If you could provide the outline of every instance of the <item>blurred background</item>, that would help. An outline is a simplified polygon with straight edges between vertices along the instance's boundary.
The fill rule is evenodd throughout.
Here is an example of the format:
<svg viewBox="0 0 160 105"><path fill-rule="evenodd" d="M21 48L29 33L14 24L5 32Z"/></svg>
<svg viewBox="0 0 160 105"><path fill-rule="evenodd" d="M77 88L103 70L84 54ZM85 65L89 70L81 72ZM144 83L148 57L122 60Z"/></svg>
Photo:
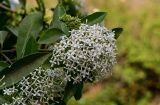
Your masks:
<svg viewBox="0 0 160 105"><path fill-rule="evenodd" d="M92 13L96 11L103 11L108 13L104 23L107 28L111 29L117 27L122 27L124 30L120 37L118 38L117 43L117 63L113 71L112 75L104 80L97 83L92 84L88 84L85 86L84 93L81 100L78 101L78 102L73 99L71 99L68 105L160 105L160 5L160 0L84 0L85 4L85 8L88 13ZM46 13L45 20L50 21L52 14L50 8L55 7L57 3L57 0L44 0L47 8ZM27 8L33 8L36 4L36 0L27 0ZM5 22L1 16L1 23ZM22 20L17 17L16 16L17 21ZM11 24L16 26L16 22Z"/></svg>

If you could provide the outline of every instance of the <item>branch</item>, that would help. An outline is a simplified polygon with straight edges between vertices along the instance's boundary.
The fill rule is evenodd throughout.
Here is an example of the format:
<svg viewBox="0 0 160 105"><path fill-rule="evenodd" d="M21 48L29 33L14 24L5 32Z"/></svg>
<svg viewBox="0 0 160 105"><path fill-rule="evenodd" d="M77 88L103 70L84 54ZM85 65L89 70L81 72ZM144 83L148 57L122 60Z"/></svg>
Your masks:
<svg viewBox="0 0 160 105"><path fill-rule="evenodd" d="M40 52L53 52L48 49L39 49Z"/></svg>
<svg viewBox="0 0 160 105"><path fill-rule="evenodd" d="M11 64L13 64L11 60L3 53L1 51L1 54L6 60L7 61Z"/></svg>
<svg viewBox="0 0 160 105"><path fill-rule="evenodd" d="M17 50L15 49L11 49L9 50L0 50L0 53L4 53L15 52ZM39 49L40 52L51 52L51 50L47 49Z"/></svg>
<svg viewBox="0 0 160 105"><path fill-rule="evenodd" d="M15 52L17 50L15 49L12 49L8 50L1 50L0 52L4 53L11 52Z"/></svg>
<svg viewBox="0 0 160 105"><path fill-rule="evenodd" d="M9 8L2 3L0 3L0 8L2 8L8 11L15 13L15 11Z"/></svg>

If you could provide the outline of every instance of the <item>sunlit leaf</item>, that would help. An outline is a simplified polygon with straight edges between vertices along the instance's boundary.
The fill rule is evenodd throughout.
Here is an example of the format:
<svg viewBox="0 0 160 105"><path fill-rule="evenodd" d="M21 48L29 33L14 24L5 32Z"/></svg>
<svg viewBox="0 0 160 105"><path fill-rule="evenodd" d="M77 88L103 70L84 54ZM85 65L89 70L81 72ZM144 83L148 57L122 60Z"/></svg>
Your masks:
<svg viewBox="0 0 160 105"><path fill-rule="evenodd" d="M84 23L86 23L90 25L97 24L97 23L101 23L104 19L105 18L107 13L105 12L96 12L83 18L82 19L81 21Z"/></svg>

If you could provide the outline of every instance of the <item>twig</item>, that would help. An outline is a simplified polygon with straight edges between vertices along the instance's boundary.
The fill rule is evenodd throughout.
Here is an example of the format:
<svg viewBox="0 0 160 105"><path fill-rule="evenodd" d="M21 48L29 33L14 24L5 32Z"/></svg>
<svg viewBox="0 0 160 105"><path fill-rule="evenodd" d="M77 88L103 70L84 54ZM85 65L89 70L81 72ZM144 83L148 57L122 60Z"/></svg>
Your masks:
<svg viewBox="0 0 160 105"><path fill-rule="evenodd" d="M4 53L11 52L15 52L17 50L15 49L12 49L8 50L1 50L0 52Z"/></svg>
<svg viewBox="0 0 160 105"><path fill-rule="evenodd" d="M14 13L15 11L11 9L4 5L5 4L0 3L0 8L2 8L6 10Z"/></svg>
<svg viewBox="0 0 160 105"><path fill-rule="evenodd" d="M11 49L9 50L0 50L0 53L3 53L14 52L17 50L15 49ZM48 49L39 49L40 52L52 52Z"/></svg>
<svg viewBox="0 0 160 105"><path fill-rule="evenodd" d="M40 52L52 52L48 49L39 49Z"/></svg>
<svg viewBox="0 0 160 105"><path fill-rule="evenodd" d="M11 65L12 63L12 62L5 54L1 52L1 54Z"/></svg>

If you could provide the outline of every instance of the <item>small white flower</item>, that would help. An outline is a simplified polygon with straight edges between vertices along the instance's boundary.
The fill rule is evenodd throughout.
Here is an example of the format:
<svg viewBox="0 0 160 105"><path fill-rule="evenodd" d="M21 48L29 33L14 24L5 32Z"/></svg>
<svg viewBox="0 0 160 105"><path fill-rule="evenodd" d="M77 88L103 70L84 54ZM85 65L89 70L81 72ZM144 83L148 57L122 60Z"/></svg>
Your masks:
<svg viewBox="0 0 160 105"><path fill-rule="evenodd" d="M3 90L3 94L6 95L10 95L18 91L17 90L14 85L12 88L7 88Z"/></svg>

